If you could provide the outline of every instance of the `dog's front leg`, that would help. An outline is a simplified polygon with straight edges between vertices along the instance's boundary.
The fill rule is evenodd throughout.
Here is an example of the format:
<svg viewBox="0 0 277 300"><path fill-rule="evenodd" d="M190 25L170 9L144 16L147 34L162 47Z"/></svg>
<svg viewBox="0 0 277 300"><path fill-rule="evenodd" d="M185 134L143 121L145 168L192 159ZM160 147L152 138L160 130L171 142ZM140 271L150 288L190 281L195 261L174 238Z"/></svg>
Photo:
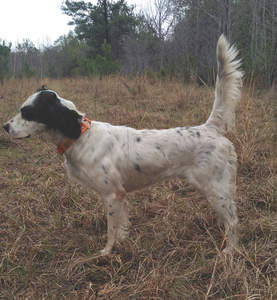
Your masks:
<svg viewBox="0 0 277 300"><path fill-rule="evenodd" d="M113 193L107 196L102 197L106 205L107 213L107 242L105 248L101 250L101 254L104 255L110 254L115 243L116 242L124 240L128 234L129 221L128 214L128 207L124 190L119 192Z"/></svg>

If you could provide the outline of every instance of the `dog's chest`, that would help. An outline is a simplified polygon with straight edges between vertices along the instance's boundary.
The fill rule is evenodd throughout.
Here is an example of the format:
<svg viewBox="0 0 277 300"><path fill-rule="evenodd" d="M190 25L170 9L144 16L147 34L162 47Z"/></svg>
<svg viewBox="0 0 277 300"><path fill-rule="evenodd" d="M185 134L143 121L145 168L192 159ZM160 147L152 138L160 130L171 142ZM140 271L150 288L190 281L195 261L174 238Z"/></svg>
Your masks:
<svg viewBox="0 0 277 300"><path fill-rule="evenodd" d="M85 167L81 164L74 161L65 160L64 164L65 166L66 171L69 178L69 179L79 183L83 185L92 187L97 188L93 186L94 184L93 180L92 180L91 176L88 175Z"/></svg>

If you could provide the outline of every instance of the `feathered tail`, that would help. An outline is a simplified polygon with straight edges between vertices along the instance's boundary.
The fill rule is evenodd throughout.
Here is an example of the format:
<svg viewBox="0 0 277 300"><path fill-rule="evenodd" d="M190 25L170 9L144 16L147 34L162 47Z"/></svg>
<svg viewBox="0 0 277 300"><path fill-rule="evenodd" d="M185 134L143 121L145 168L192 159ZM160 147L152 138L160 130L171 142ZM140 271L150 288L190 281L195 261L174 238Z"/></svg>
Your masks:
<svg viewBox="0 0 277 300"><path fill-rule="evenodd" d="M235 111L237 104L240 99L241 94L242 80L243 73L240 69L241 64L239 59L235 59L238 53L237 49L229 44L224 35L221 35L218 41L217 46L216 55L217 59L218 71L215 90L215 99L212 111L206 123L207 127L208 126L216 127L221 133L225 133L232 130L235 125Z"/></svg>

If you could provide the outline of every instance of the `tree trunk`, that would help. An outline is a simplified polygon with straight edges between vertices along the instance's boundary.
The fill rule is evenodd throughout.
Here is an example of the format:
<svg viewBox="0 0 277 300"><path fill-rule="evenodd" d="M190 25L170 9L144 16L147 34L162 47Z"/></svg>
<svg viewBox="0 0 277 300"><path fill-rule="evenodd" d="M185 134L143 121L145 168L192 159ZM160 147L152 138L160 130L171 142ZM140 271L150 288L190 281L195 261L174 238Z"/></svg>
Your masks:
<svg viewBox="0 0 277 300"><path fill-rule="evenodd" d="M277 49L275 49L275 53L274 66L272 74L271 87L271 92L275 94L276 93L277 95Z"/></svg>
<svg viewBox="0 0 277 300"><path fill-rule="evenodd" d="M108 22L108 13L107 4L107 0L103 0L104 11L104 15L105 31L105 39L107 43L110 43L109 37Z"/></svg>

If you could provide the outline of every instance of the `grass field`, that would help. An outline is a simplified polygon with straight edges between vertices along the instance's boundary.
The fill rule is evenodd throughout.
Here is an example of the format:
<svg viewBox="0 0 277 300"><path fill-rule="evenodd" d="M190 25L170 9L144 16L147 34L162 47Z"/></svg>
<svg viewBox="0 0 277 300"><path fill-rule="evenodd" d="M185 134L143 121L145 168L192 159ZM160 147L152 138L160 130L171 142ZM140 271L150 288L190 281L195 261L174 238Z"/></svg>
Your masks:
<svg viewBox="0 0 277 300"><path fill-rule="evenodd" d="M172 180L129 195L131 222L130 239L115 247L112 255L100 258L94 256L106 243L106 219L102 203L94 192L68 181L63 166L63 158L56 153L55 146L47 142L46 136L22 140L10 140L2 129L0 136L0 299L167 299L171 300L184 299L277 299L277 165L276 150L277 130L276 126L277 110L276 97L260 94L251 86L244 89L242 99L238 109L236 131L228 136L235 145L239 157L237 202L240 222L240 247L231 259L220 254L223 247L223 226L217 223L217 218L202 195L182 180ZM23 101L43 83L64 97L73 101L81 112L85 112L90 119L103 121L140 128L162 128L200 124L208 118L213 102L213 89L182 84L175 81L160 81L155 79L110 77L102 80L95 79L31 80L9 80L0 87L0 123L2 124L14 115Z"/></svg>

